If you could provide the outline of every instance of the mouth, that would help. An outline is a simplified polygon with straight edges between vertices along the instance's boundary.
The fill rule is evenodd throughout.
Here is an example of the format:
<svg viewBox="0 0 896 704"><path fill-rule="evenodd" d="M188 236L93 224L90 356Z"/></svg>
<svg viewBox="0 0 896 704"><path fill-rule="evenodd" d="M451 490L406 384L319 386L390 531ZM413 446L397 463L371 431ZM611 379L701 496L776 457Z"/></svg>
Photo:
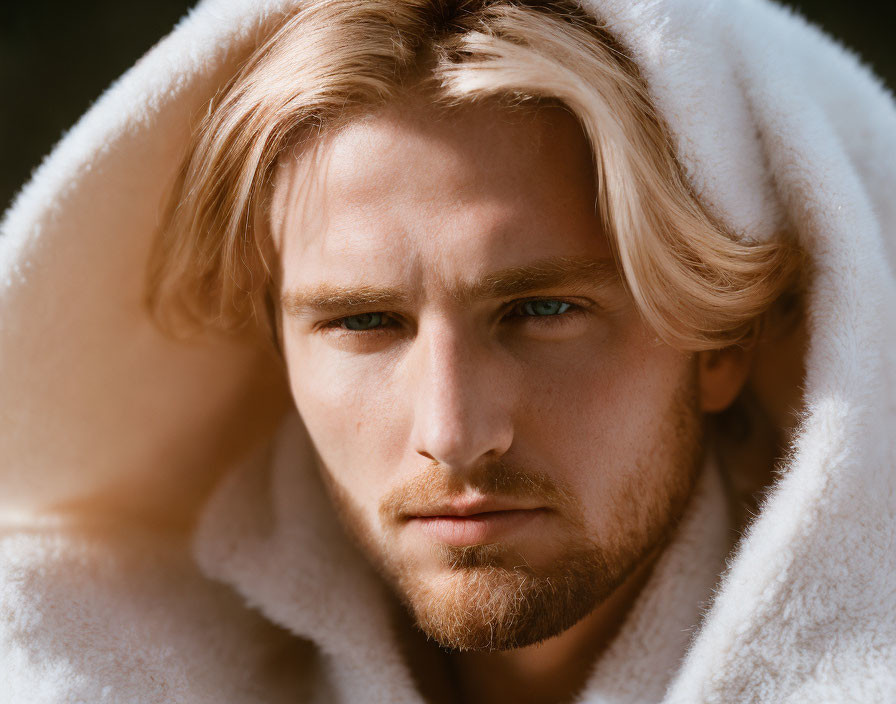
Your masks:
<svg viewBox="0 0 896 704"><path fill-rule="evenodd" d="M465 518L486 514L508 512L522 510L533 510L545 507L537 502L517 500L475 493L469 493L449 501L445 501L422 507L406 512L403 517L408 518L450 517Z"/></svg>
<svg viewBox="0 0 896 704"><path fill-rule="evenodd" d="M542 520L549 512L545 507L535 508L514 508L473 512L471 511L463 514L449 513L430 515L417 515L409 517L409 524L436 541L450 545L459 546L483 544L493 542L512 533L531 528Z"/></svg>

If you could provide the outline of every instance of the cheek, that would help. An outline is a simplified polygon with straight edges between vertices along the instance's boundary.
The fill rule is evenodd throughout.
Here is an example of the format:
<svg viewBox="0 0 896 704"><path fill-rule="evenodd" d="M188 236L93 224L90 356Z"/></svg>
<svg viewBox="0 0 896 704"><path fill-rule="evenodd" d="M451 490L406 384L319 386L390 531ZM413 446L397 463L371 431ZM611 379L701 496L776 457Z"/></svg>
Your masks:
<svg viewBox="0 0 896 704"><path fill-rule="evenodd" d="M515 438L520 454L540 458L540 462L582 498L586 521L595 534L607 537L624 528L625 521L640 523L646 519L638 516L641 506L647 511L647 492L662 493L680 467L674 452L675 444L689 442L679 434L678 420L670 416L670 409L682 405L682 394L691 391L692 358L654 340L640 324L617 330L600 345L566 357L564 369L531 377L542 381L528 384L529 398L515 424ZM616 511L624 502L630 508L627 519Z"/></svg>
<svg viewBox="0 0 896 704"><path fill-rule="evenodd" d="M392 385L385 376L386 372L361 359L348 361L329 355L309 356L315 353L298 345L286 347L292 395L312 441L328 472L367 513L375 506L375 502L400 460L404 431L402 411ZM310 370L303 375L302 368Z"/></svg>
<svg viewBox="0 0 896 704"><path fill-rule="evenodd" d="M655 340L640 324L610 326L600 337L592 336L567 347L558 347L555 354L543 354L527 361L525 375L526 417L519 420L535 422L524 435L534 428L542 427L564 438L564 446L591 446L591 440L606 441L611 438L631 438L650 425L650 417L680 385L680 380L687 367L688 357Z"/></svg>

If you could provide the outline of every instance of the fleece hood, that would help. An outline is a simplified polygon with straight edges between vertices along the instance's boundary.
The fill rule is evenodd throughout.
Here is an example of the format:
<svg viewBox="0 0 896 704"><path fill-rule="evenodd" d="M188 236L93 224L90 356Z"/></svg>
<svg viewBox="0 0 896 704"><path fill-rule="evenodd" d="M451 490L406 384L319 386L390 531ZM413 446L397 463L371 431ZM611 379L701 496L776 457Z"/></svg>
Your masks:
<svg viewBox="0 0 896 704"><path fill-rule="evenodd" d="M260 340L208 336L189 345L168 340L153 326L141 304L146 261L165 200L198 113L285 16L305 4L294 0L204 0L103 95L50 153L0 223L0 702L422 702L396 637L384 589L342 533L311 466L313 453L277 366ZM752 518L741 531L732 531L727 505L723 461L710 452L687 512L614 643L598 662L577 702L890 702L896 691L896 293L893 268L896 257L896 108L891 95L854 57L799 17L767 0L581 0L637 62L691 185L706 206L739 237L759 241L792 231L811 259L813 274L806 302L806 341L800 379L779 375L800 401L786 449ZM767 380L780 360L773 349L757 365Z"/></svg>

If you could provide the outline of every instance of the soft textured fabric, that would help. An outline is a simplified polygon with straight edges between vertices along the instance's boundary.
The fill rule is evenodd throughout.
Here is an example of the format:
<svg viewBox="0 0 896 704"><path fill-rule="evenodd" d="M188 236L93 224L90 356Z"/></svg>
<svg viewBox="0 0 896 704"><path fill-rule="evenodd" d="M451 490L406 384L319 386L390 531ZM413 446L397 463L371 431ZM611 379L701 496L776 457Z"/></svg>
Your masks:
<svg viewBox="0 0 896 704"><path fill-rule="evenodd" d="M187 140L192 118L283 15L300 4L292 0L205 0L96 102L39 167L0 225L0 702L411 702L420 700L390 629L381 586L343 536L309 467L308 442L292 410L283 379L257 341L209 337L197 345L175 344L155 330L140 306L144 262L163 199ZM580 703L883 702L896 700L896 395L896 232L896 109L892 98L855 58L797 17L766 0L588 0L582 4L602 21L640 66L695 192L740 238L767 239L789 228L809 253L815 273L808 300L807 347L798 427L747 530L726 513L725 487L738 484L710 452L688 512L610 649L596 663ZM761 365L778 363L772 349Z"/></svg>

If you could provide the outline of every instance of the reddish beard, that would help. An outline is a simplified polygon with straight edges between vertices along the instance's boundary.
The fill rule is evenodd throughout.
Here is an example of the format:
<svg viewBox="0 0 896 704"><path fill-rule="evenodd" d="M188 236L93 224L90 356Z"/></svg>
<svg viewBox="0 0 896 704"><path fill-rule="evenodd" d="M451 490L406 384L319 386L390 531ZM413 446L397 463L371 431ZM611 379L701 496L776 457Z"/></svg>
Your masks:
<svg viewBox="0 0 896 704"><path fill-rule="evenodd" d="M368 523L360 507L327 470L321 472L344 526L406 607L420 630L446 650L503 650L531 645L566 631L605 600L671 535L695 484L702 452L701 419L693 383L683 385L668 407L657 442L638 458L630 480L618 483L607 509L623 529L620 534L597 540L589 535L581 503L570 489L543 473L520 470L497 458L458 478L434 461L410 481L390 491L381 501L378 516L382 530L376 531ZM413 559L395 547L406 518L424 507L441 504L468 488L501 499L536 499L566 525L548 565L532 566L520 549L507 542L462 546L434 543L430 551L440 569L437 577L424 579ZM667 465L659 481L645 468L653 461Z"/></svg>

